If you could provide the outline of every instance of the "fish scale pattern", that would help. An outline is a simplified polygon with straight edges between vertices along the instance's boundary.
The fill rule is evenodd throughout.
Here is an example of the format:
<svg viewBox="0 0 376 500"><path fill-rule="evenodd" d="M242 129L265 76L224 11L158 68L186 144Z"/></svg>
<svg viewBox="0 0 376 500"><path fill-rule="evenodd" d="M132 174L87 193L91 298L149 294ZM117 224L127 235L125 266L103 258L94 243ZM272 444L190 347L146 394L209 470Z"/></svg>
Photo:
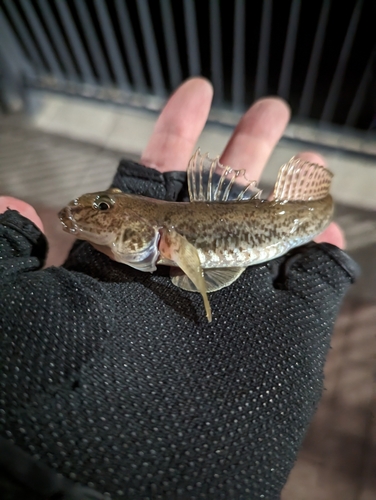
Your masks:
<svg viewBox="0 0 376 500"><path fill-rule="evenodd" d="M290 267L286 256L270 263L248 268L236 283L211 295L214 322L207 324L200 295L180 290L173 285L163 268L154 274L142 273L111 261L83 241L75 244L64 267L41 269L46 246L37 229L16 213L9 211L0 216L0 253L3 273L13 261L13 272L8 274L1 288L0 413L0 436L54 472L88 487L102 495L94 498L129 499L277 499L291 469L308 424L313 415L323 387L323 368L333 326L341 300L356 273L354 263L341 251L329 245L312 245L294 256ZM15 474L15 466L9 459L7 469Z"/></svg>

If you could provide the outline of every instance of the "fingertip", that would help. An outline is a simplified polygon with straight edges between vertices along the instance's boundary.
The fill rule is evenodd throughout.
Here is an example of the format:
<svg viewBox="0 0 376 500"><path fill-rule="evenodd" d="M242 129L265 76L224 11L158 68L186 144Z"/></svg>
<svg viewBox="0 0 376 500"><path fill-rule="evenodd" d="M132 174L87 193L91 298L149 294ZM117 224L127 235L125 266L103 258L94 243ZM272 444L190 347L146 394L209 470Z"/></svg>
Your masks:
<svg viewBox="0 0 376 500"><path fill-rule="evenodd" d="M175 96L178 96L179 100L185 100L186 96L190 99L194 96L199 96L199 99L204 102L209 102L209 106L214 94L213 86L210 81L205 78L200 76L201 77L192 77L186 80L178 87L170 98L168 102L170 103L174 101Z"/></svg>
<svg viewBox="0 0 376 500"><path fill-rule="evenodd" d="M240 170L243 169L247 172L247 178L257 180L260 176L265 165L269 158L271 153L283 134L290 119L290 106L281 98L272 96L259 99L253 104L242 117L237 126L219 160L224 164Z"/></svg>
<svg viewBox="0 0 376 500"><path fill-rule="evenodd" d="M213 86L211 82L207 78L200 76L194 76L196 77L191 77L184 81L181 86L199 86L203 88L201 89L205 89L209 92L213 93Z"/></svg>
<svg viewBox="0 0 376 500"><path fill-rule="evenodd" d="M263 97L255 101L252 107L264 107L272 110L273 114L277 113L285 117L285 120L288 122L291 116L291 109L289 104L282 98L278 96L269 96Z"/></svg>
<svg viewBox="0 0 376 500"><path fill-rule="evenodd" d="M176 171L185 171L196 143L206 123L210 110L213 94L213 87L207 79L200 77L192 77L181 84L167 102L155 125L153 133L141 157L141 162L146 166L154 168L161 172Z"/></svg>
<svg viewBox="0 0 376 500"><path fill-rule="evenodd" d="M307 161L311 163L314 163L319 165L326 166L326 161L324 157L320 154L316 152L312 151L304 151L299 153L295 156L305 161Z"/></svg>
<svg viewBox="0 0 376 500"><path fill-rule="evenodd" d="M258 100L251 106L241 119L237 128L239 131L243 131L254 137L259 137L263 140L270 142L270 148L274 147L275 143L278 142L290 120L291 112L289 105L282 99L278 97L266 97Z"/></svg>

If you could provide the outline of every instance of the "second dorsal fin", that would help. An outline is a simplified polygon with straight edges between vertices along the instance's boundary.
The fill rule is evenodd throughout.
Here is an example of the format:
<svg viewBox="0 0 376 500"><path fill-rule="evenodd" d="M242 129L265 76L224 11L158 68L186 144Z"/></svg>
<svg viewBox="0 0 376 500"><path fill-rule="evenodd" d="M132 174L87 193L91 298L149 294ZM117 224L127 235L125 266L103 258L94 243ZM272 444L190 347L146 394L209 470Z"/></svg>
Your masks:
<svg viewBox="0 0 376 500"><path fill-rule="evenodd" d="M303 160L294 156L289 162L281 166L271 199L282 201L292 200L297 201L318 200L323 198L328 195L333 175L330 171L323 166Z"/></svg>
<svg viewBox="0 0 376 500"><path fill-rule="evenodd" d="M260 198L261 192L256 185L256 181L247 181L244 170L236 170L228 166L222 165L219 161L219 156L214 159L209 158L208 153L201 155L199 148L191 159L188 166L187 172L190 201L220 202L233 201L239 201Z"/></svg>

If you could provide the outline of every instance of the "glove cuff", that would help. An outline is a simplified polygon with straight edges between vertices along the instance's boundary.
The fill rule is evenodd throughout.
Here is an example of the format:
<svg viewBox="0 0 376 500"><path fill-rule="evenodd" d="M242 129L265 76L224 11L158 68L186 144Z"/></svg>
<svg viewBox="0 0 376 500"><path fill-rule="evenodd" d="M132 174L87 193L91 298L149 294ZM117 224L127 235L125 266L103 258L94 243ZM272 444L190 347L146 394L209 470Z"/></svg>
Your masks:
<svg viewBox="0 0 376 500"><path fill-rule="evenodd" d="M17 248L18 256L26 256L37 257L40 262L44 262L47 254L48 246L46 238L37 226L31 221L24 216L20 215L18 211L9 209L0 215L0 223L4 228L4 235L7 240L13 242L11 247Z"/></svg>
<svg viewBox="0 0 376 500"><path fill-rule="evenodd" d="M172 172L162 173L152 168L144 166L132 161L123 159L121 160L114 178L111 187L120 189L124 192L131 194L135 194L168 201L178 201L182 190L186 183L186 172Z"/></svg>
<svg viewBox="0 0 376 500"><path fill-rule="evenodd" d="M350 277L352 284L360 277L361 272L360 266L346 253L342 250L336 246L329 243L321 243L320 245L321 249L327 253L333 260L343 268L347 273Z"/></svg>

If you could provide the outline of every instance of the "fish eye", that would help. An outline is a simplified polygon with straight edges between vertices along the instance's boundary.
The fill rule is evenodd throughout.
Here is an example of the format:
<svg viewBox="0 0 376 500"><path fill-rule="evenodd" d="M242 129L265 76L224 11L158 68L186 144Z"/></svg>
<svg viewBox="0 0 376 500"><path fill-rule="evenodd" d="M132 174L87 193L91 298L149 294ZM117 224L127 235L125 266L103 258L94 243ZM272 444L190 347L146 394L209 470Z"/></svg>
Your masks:
<svg viewBox="0 0 376 500"><path fill-rule="evenodd" d="M103 211L107 211L112 207L113 203L109 198L105 197L99 197L93 204L93 208L97 210Z"/></svg>
<svg viewBox="0 0 376 500"><path fill-rule="evenodd" d="M104 201L100 202L97 206L98 209L102 211L108 210L110 207L110 205L106 202L102 202Z"/></svg>

